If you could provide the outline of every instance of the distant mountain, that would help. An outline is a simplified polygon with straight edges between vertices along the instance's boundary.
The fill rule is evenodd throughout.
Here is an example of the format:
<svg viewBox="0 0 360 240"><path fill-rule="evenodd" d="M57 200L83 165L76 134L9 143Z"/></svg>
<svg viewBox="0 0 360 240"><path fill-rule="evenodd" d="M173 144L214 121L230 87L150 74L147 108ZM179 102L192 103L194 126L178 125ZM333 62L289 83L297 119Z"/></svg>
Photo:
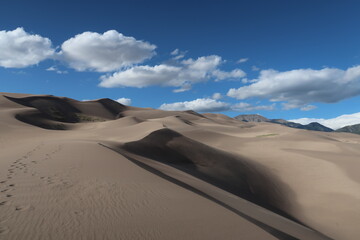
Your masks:
<svg viewBox="0 0 360 240"><path fill-rule="evenodd" d="M310 123L306 125L301 125L305 128L303 129L318 131L329 132L333 132L334 130L323 125L317 122L314 122ZM300 126L299 128L301 128Z"/></svg>
<svg viewBox="0 0 360 240"><path fill-rule="evenodd" d="M347 132L351 133L360 134L360 124L356 124L354 125L346 126L336 130L336 132Z"/></svg>
<svg viewBox="0 0 360 240"><path fill-rule="evenodd" d="M248 115L239 115L235 117L234 118L241 121L248 122L269 122L270 120L260 115L256 114L252 114Z"/></svg>
<svg viewBox="0 0 360 240"><path fill-rule="evenodd" d="M268 119L260 115L256 114L253 114L249 115L239 115L233 118L243 121L248 122L269 122L279 124L293 128L303 129L315 131L331 132L335 130L332 129L327 127L320 124L316 122L313 122L306 125L303 125L298 123L292 122L282 119Z"/></svg>
<svg viewBox="0 0 360 240"><path fill-rule="evenodd" d="M281 124L291 123L289 121L282 119L271 119L270 122Z"/></svg>

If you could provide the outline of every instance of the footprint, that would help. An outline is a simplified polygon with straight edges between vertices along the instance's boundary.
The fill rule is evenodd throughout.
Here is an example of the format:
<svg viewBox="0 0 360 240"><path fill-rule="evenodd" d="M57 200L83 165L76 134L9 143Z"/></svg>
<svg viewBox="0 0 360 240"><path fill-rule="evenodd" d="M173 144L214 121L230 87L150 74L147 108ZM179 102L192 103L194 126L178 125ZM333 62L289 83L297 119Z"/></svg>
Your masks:
<svg viewBox="0 0 360 240"><path fill-rule="evenodd" d="M0 184L6 183L6 180L2 181L0 181Z"/></svg>
<svg viewBox="0 0 360 240"><path fill-rule="evenodd" d="M3 235L8 233L9 232L9 228L7 227L0 226L0 234Z"/></svg>
<svg viewBox="0 0 360 240"><path fill-rule="evenodd" d="M14 187L16 185L14 184L11 184L7 186L11 187Z"/></svg>
<svg viewBox="0 0 360 240"><path fill-rule="evenodd" d="M6 205L7 201L2 201L1 203L0 201L0 206Z"/></svg>
<svg viewBox="0 0 360 240"><path fill-rule="evenodd" d="M32 210L35 208L33 206L29 205L24 205L22 206L16 206L15 209L17 211L23 211Z"/></svg>
<svg viewBox="0 0 360 240"><path fill-rule="evenodd" d="M84 211L76 211L72 212L76 215L80 215L78 216L84 215Z"/></svg>
<svg viewBox="0 0 360 240"><path fill-rule="evenodd" d="M1 192L5 192L9 190L10 189L3 189L5 190L1 190Z"/></svg>
<svg viewBox="0 0 360 240"><path fill-rule="evenodd" d="M14 195L8 194L7 193L6 197L9 198L13 196Z"/></svg>

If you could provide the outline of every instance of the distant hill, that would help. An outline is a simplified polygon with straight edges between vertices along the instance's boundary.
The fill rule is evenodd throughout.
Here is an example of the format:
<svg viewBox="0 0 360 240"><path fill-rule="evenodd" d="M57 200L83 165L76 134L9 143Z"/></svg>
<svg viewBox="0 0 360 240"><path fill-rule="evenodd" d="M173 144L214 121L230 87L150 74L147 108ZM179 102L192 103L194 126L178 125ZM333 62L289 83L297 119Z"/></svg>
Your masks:
<svg viewBox="0 0 360 240"><path fill-rule="evenodd" d="M269 122L279 124L293 128L303 129L315 131L331 132L335 130L332 129L327 127L320 124L316 122L313 122L306 125L288 121L283 119L268 119L260 115L256 114L252 114L248 115L239 115L235 117L234 118L241 121L250 122Z"/></svg>
<svg viewBox="0 0 360 240"><path fill-rule="evenodd" d="M256 114L252 114L248 115L239 115L235 117L234 118L241 121L248 122L269 122L270 120L260 115Z"/></svg>
<svg viewBox="0 0 360 240"><path fill-rule="evenodd" d="M352 125L346 126L336 130L336 132L347 132L351 133L360 134L360 124L354 124L356 125Z"/></svg>

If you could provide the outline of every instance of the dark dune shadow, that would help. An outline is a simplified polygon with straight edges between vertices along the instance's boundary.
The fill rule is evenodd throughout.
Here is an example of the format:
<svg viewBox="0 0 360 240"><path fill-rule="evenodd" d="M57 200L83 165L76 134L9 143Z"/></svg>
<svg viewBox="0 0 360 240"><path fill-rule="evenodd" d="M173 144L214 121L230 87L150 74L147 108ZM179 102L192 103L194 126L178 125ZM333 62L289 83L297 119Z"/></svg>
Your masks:
<svg viewBox="0 0 360 240"><path fill-rule="evenodd" d="M183 171L243 198L255 203L290 219L297 221L284 211L291 208L291 203L288 199L289 195L294 193L287 185L271 174L262 166L253 162L246 158L228 153L193 140L182 135L170 129L162 129L153 132L147 136L140 140L123 144L120 148L132 153L164 163Z"/></svg>
<svg viewBox="0 0 360 240"><path fill-rule="evenodd" d="M268 225L253 218L217 199L204 192L199 189L164 173L157 169L135 158L130 156L127 152L120 148L113 148L101 143L98 144L102 146L107 148L120 154L138 166L160 177L177 185L195 193L231 211L250 222L261 228L265 231L277 238L281 240L301 240L301 238L297 238L290 235ZM324 240L333 240L315 231L315 235L319 236L315 239Z"/></svg>

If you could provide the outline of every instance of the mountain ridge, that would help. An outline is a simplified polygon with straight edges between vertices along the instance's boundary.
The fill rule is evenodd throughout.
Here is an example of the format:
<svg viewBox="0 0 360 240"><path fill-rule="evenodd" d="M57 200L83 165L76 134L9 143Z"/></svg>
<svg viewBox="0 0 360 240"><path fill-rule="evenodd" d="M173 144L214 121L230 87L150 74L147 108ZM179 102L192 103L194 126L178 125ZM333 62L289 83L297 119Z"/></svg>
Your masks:
<svg viewBox="0 0 360 240"><path fill-rule="evenodd" d="M334 130L323 125L317 122L313 122L306 125L305 125L298 123L292 122L282 119L269 119L258 114L247 114L243 115L239 115L233 118L235 119L246 122L268 122L282 125L293 128L309 130L316 131L329 132L333 132Z"/></svg>
<svg viewBox="0 0 360 240"><path fill-rule="evenodd" d="M360 134L360 124L355 124L353 125L349 125L336 130L334 131L339 132L347 132L356 134Z"/></svg>

